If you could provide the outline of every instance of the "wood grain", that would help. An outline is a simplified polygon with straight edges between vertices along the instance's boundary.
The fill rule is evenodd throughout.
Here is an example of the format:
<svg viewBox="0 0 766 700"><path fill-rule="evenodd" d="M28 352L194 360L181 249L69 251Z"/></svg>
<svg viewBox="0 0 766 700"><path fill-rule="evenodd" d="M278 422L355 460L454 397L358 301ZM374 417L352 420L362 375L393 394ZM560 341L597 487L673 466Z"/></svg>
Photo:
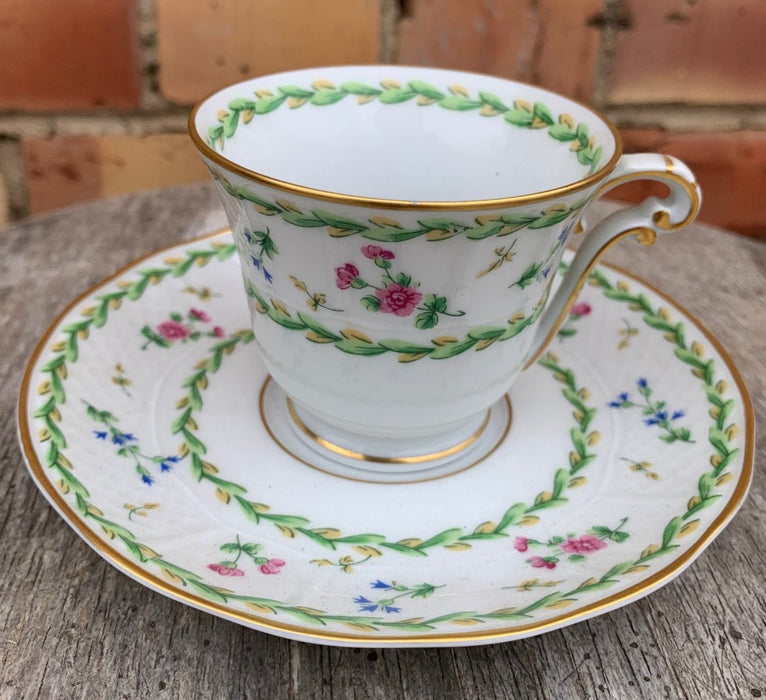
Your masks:
<svg viewBox="0 0 766 700"><path fill-rule="evenodd" d="M101 201L24 223L0 232L0 538L0 698L315 698L320 699L491 698L755 698L766 696L766 612L765 483L757 471L751 493L734 521L690 568L664 588L625 608L551 633L518 642L468 648L384 650L330 648L289 641L259 633L170 601L119 573L85 545L47 503L27 475L17 443L15 407L22 374L32 348L57 314L73 297L143 253L216 228L224 222L211 187L204 185ZM610 259L662 288L702 321L723 342L748 384L760 421L766 419L766 308L766 245L696 224L686 233L669 237L649 252L625 243L614 250ZM758 439L756 466L763 462L766 439Z"/></svg>

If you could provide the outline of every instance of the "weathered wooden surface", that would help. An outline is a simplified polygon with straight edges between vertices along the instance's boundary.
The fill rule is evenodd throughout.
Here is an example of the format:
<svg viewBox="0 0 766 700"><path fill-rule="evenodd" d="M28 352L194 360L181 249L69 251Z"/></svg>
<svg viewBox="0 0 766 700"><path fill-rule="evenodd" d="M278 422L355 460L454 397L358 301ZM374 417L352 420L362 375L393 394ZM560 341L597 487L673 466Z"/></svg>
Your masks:
<svg viewBox="0 0 766 700"><path fill-rule="evenodd" d="M757 442L755 481L747 502L731 524L687 571L659 591L618 611L525 641L472 648L405 650L338 649L291 642L244 628L171 601L126 578L87 547L46 502L27 475L17 443L15 406L23 369L38 338L73 297L142 254L225 224L210 186L193 187L104 201L65 211L0 232L0 608L0 698L432 698L739 698L766 697L766 478L758 471L766 451L766 430ZM695 224L689 232L667 237L650 251L623 242L607 258L663 289L703 322L725 345L750 389L760 424L766 423L766 245Z"/></svg>

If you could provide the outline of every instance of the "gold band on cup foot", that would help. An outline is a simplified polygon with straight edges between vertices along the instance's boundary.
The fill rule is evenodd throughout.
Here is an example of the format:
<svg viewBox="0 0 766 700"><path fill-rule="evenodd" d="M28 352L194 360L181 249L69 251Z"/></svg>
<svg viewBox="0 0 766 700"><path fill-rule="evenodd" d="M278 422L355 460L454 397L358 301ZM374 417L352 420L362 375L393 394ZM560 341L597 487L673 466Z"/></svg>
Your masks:
<svg viewBox="0 0 766 700"><path fill-rule="evenodd" d="M435 452L405 456L379 456L362 453L334 443L320 436L308 427L299 416L291 399L286 396L286 401L289 414L297 428L308 438L321 447L345 458L380 464L422 464L444 459L456 455L474 444L484 432L489 422L491 415L491 409L488 409L484 418L477 430L463 440L452 446Z"/></svg>
<svg viewBox="0 0 766 700"><path fill-rule="evenodd" d="M259 412L267 432L277 445L300 463L325 473L355 481L384 484L417 483L441 478L464 471L481 463L501 445L510 431L512 416L510 400L506 394L488 410L475 431L457 443L441 450L427 453L391 456L369 454L365 451L353 450L321 437L302 420L295 406L278 385L269 378L264 383L259 396Z"/></svg>

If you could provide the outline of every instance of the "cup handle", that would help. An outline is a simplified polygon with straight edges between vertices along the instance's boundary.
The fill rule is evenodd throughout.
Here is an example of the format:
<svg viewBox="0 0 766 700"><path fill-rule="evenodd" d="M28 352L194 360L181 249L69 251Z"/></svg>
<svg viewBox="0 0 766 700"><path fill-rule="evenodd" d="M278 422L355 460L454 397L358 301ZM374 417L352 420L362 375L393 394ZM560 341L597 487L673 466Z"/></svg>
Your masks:
<svg viewBox="0 0 766 700"><path fill-rule="evenodd" d="M652 154L632 154L622 156L610 177L596 190L590 201L594 201L619 185L638 180L652 180L668 185L670 192L665 198L650 196L638 204L613 213L602 220L588 233L575 255L563 280L542 316L525 364L525 370L537 360L560 327L590 273L604 252L615 242L626 237L633 237L642 246L652 246L660 233L681 230L695 219L701 204L701 191L692 172L682 161L668 155Z"/></svg>

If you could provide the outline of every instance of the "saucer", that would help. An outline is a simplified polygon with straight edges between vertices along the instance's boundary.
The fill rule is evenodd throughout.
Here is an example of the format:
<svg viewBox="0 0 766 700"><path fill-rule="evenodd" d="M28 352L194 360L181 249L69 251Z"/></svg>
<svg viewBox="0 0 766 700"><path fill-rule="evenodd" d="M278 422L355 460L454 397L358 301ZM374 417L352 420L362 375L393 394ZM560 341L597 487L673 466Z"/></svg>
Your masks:
<svg viewBox="0 0 766 700"><path fill-rule="evenodd" d="M728 523L744 499L752 474L754 429L751 403L736 368L712 335L667 297L626 273L604 265L596 267L567 320L540 360L517 380L502 405L490 446L458 473L389 484L328 474L319 457L292 435L285 399L267 376L254 342L234 244L223 232L139 260L72 302L43 337L26 369L19 399L19 430L24 455L36 485L67 523L107 561L146 587L189 605L261 631L297 640L344 646L459 646L513 640L555 629L607 612L646 595L681 573ZM264 401L273 402L272 425L264 424Z"/></svg>

